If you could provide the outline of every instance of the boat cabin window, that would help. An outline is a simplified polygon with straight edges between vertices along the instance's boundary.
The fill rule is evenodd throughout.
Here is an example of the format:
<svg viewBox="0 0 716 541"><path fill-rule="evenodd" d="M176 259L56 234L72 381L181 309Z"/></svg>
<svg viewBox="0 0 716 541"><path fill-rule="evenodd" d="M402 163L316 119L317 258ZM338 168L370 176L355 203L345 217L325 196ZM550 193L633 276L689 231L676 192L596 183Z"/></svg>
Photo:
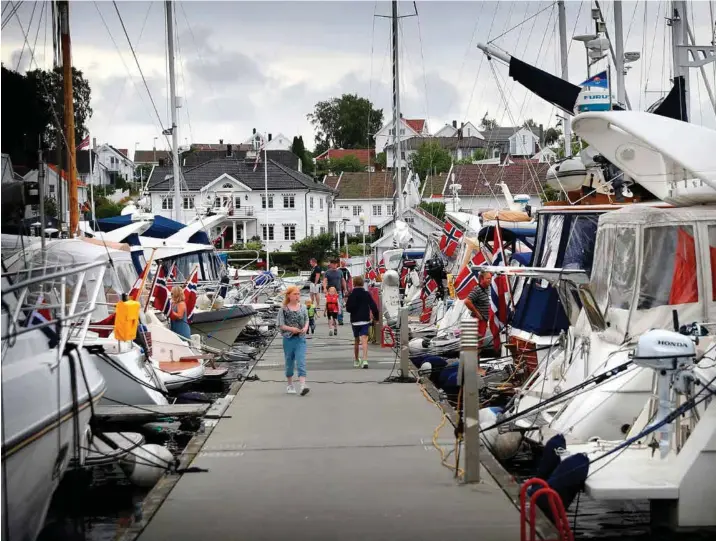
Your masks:
<svg viewBox="0 0 716 541"><path fill-rule="evenodd" d="M651 227L644 230L642 269L638 306L639 311L666 305L675 305L698 302L698 289L696 255L693 226L667 226L665 227Z"/></svg>
<svg viewBox="0 0 716 541"><path fill-rule="evenodd" d="M710 266L712 289L711 296L712 294L712 300L716 302L716 225L710 225L708 228L709 252Z"/></svg>
<svg viewBox="0 0 716 541"><path fill-rule="evenodd" d="M566 269L581 269L586 271L587 275L591 275L594 251L599 215L578 215L573 217L569 233L569 237L565 251L562 267Z"/></svg>
<svg viewBox="0 0 716 541"><path fill-rule="evenodd" d="M636 233L634 227L621 227L620 229L610 228L602 228L598 230L595 248L593 270L591 277L591 288L598 305L602 312L606 314L607 306L619 309L629 309L632 301L636 276L635 265Z"/></svg>

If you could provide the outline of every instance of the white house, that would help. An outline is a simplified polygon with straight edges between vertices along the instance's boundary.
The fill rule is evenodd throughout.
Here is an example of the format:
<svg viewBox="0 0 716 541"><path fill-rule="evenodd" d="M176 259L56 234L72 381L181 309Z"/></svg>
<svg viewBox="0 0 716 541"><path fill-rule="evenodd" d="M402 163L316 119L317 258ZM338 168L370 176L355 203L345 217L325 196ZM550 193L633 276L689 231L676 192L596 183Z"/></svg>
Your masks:
<svg viewBox="0 0 716 541"><path fill-rule="evenodd" d="M401 143L402 168L410 168L411 156L416 153L423 144L430 142L437 144L440 148L447 150L455 161L471 158L476 150L481 148L485 148L485 142L482 137L436 137L431 136L429 137L413 137ZM393 145L389 144L385 149L386 155L386 163L388 168L392 168L393 160Z"/></svg>
<svg viewBox="0 0 716 541"><path fill-rule="evenodd" d="M9 154L2 153L2 159L2 166L1 164L2 172L2 183L10 182L18 180L14 172L11 158L10 158Z"/></svg>
<svg viewBox="0 0 716 541"><path fill-rule="evenodd" d="M540 124L539 128L531 130L525 127L498 127L492 130L483 131L482 133L486 146L489 150L490 157L498 157L502 154L510 154L511 156L530 157L534 156L539 150L541 141L543 137L543 128Z"/></svg>
<svg viewBox="0 0 716 541"><path fill-rule="evenodd" d="M425 202L444 202L449 209L453 194L452 184L460 187L455 190L459 199L459 210L476 213L483 210L508 207L500 184L504 183L509 189L512 195L527 194L530 199L529 203L533 209L540 208L542 204L541 197L549 164L536 161L513 158L502 163L484 163L465 165L456 165L447 173L429 177L424 183L422 197Z"/></svg>
<svg viewBox="0 0 716 541"><path fill-rule="evenodd" d="M426 119L406 119L401 117L402 125L399 129L399 135L401 142L414 137L424 137L430 135L427 124ZM392 144L394 127L393 129L393 119L383 126L375 135L376 152L383 152L388 144ZM387 163L389 167L392 163L389 161Z"/></svg>
<svg viewBox="0 0 716 541"><path fill-rule="evenodd" d="M473 123L469 122L463 123L459 126L456 120L452 120L452 124L446 124L433 135L436 137L457 137L460 130L462 130L462 137L465 138L471 137L484 138L481 133Z"/></svg>
<svg viewBox="0 0 716 541"><path fill-rule="evenodd" d="M264 143L266 146L266 150L291 150L292 146L292 140L280 133L275 136L269 133L267 136L259 132L254 128L251 136L245 140L242 144L247 145L252 149L258 150L259 148L263 148Z"/></svg>
<svg viewBox="0 0 716 541"><path fill-rule="evenodd" d="M61 181L57 171L57 167L52 164L44 164L44 195L53 199L58 203L59 190L61 186L62 192L63 206L66 208L62 217L63 223L67 224L69 221L68 188L68 181L66 172L62 170ZM86 184L78 178L78 202L81 207L88 200L88 193ZM30 181L37 182L39 171L36 169L27 173L24 178L25 181ZM39 207L29 207L26 210L26 218L37 216L39 215Z"/></svg>
<svg viewBox="0 0 716 541"><path fill-rule="evenodd" d="M427 245L427 240L431 232L440 231L444 226L444 222L440 220L420 207L413 207L405 210L399 219L405 222L408 226L413 240L410 247L419 250L424 250ZM378 261L382 258L385 251L394 248L393 243L393 234L395 230L395 219L391 218L380 225L382 236L377 240L371 244L371 248Z"/></svg>
<svg viewBox="0 0 716 541"><path fill-rule="evenodd" d="M118 178L121 176L127 181L132 181L134 176L135 166L134 162L128 158L128 153L127 149L118 149L108 144L103 144L93 149L97 156L97 161L99 168L105 170L106 174L102 171L95 171L101 174L95 175L95 184L101 183L103 179L107 179L111 185L116 184Z"/></svg>
<svg viewBox="0 0 716 541"><path fill-rule="evenodd" d="M259 236L267 247L274 251L289 251L293 243L309 236L327 232L329 227L329 206L334 192L330 187L269 157L267 166L268 180L268 199L265 192L263 153L259 153L258 160L255 151L250 151L242 158L227 155L192 166L182 167L183 184L187 187L182 191L182 209L174 209L174 185L172 168L168 166L156 167L152 170L147 184L153 213L185 223L195 217L199 207L232 205L233 209L222 226L212 233L212 238L222 237L224 247Z"/></svg>

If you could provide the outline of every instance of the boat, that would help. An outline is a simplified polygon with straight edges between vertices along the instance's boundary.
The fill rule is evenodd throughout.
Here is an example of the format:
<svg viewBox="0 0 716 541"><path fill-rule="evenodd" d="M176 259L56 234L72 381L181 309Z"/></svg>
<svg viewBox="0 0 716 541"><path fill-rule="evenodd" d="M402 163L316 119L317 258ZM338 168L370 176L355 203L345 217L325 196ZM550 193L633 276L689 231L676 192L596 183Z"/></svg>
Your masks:
<svg viewBox="0 0 716 541"><path fill-rule="evenodd" d="M94 287L79 298L75 295L93 272L101 281L106 270L106 261L73 266L38 266L4 272L2 278L2 412L3 416L2 455L3 468L2 485L5 508L2 517L3 539L35 540L43 525L52 496L73 457L83 460L82 443L88 430L93 405L100 401L105 392L106 383L97 367L100 361L86 349L82 334L69 342L69 325L86 329L100 289ZM62 290L66 283L68 296L58 299L52 294ZM58 315L64 310L58 335Z"/></svg>

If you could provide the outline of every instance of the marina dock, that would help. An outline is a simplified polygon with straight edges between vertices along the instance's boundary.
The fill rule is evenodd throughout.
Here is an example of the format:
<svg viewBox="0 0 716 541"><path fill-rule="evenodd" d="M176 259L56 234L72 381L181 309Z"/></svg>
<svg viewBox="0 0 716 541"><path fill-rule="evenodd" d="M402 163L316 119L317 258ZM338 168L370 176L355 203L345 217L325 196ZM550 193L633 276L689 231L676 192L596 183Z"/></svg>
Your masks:
<svg viewBox="0 0 716 541"><path fill-rule="evenodd" d="M395 352L371 345L369 370L353 369L351 327L341 327L339 337L327 337L326 325L319 325L317 334L308 341L307 369L310 392L307 396L286 395L280 335L273 341L252 373L259 378L243 382L235 397L188 465L202 470L182 475L163 496L159 485L145 501L143 521L132 528L141 541L214 539L243 539L272 541L281 539L340 540L392 540L474 539L502 541L519 538L519 511L484 467L479 484L464 485L457 482L452 471L441 464L440 454L432 444L433 434L443 417L437 407L427 400L416 383L382 383L394 368ZM448 422L437 440L448 450L453 448L455 438Z"/></svg>

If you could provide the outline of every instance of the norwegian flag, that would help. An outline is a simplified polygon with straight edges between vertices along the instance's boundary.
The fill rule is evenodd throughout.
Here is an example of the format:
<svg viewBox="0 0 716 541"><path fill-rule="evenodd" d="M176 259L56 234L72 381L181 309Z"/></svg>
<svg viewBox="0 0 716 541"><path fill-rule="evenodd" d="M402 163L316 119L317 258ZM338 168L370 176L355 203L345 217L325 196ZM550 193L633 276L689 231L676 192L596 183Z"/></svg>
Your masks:
<svg viewBox="0 0 716 541"><path fill-rule="evenodd" d="M438 284L434 279L430 278L424 282L423 287L421 291L421 298L425 299L435 292L438 288Z"/></svg>
<svg viewBox="0 0 716 541"><path fill-rule="evenodd" d="M174 262L169 272L169 283L171 284L177 281L178 279L178 268L176 264L176 262Z"/></svg>
<svg viewBox="0 0 716 541"><path fill-rule="evenodd" d="M184 293L186 308L187 320L191 320L196 304L197 298L198 276L198 267L196 267L192 273L184 289Z"/></svg>
<svg viewBox="0 0 716 541"><path fill-rule="evenodd" d="M486 263L486 259L482 252L478 252L471 258L470 263L462 268L457 275L454 283L456 296L461 300L465 300L469 295L472 290L478 283L479 271L470 268L475 265L483 265Z"/></svg>
<svg viewBox="0 0 716 541"><path fill-rule="evenodd" d="M89 148L90 144L90 137L88 134L80 143L76 148L78 149L76 150L82 150L86 148Z"/></svg>
<svg viewBox="0 0 716 541"><path fill-rule="evenodd" d="M141 289L145 279L149 271L149 264L148 262L144 269L135 282L129 294L129 298L133 300L138 300L141 294Z"/></svg>
<svg viewBox="0 0 716 541"><path fill-rule="evenodd" d="M489 322L491 333L493 337L493 349L500 348L500 341L499 332L507 325L508 317L508 304L509 288L506 275L493 276L491 287L491 293L489 315ZM504 254L499 226L494 228L493 253L493 257L492 266L503 266L507 263L504 260Z"/></svg>
<svg viewBox="0 0 716 541"><path fill-rule="evenodd" d="M382 276L386 271L387 270L384 262L384 258L381 258L381 259L378 265L378 273Z"/></svg>
<svg viewBox="0 0 716 541"><path fill-rule="evenodd" d="M159 265L158 273L152 295L154 299L153 304L154 308L161 311L166 315L168 315L170 307L170 291L167 284L167 274L164 265Z"/></svg>
<svg viewBox="0 0 716 541"><path fill-rule="evenodd" d="M49 308L35 308L27 319L26 322L26 327L31 327L40 325L51 321L52 317L51 312ZM41 293L37 301L38 306L47 304L44 299L44 297Z"/></svg>
<svg viewBox="0 0 716 541"><path fill-rule="evenodd" d="M407 279L409 275L410 269L407 267L402 267L400 273L400 286L401 288L405 288L407 284Z"/></svg>
<svg viewBox="0 0 716 541"><path fill-rule="evenodd" d="M444 231L440 241L439 248L447 257L453 257L459 245L460 240L464 235L463 231L449 220L446 220L444 227Z"/></svg>
<svg viewBox="0 0 716 541"><path fill-rule="evenodd" d="M370 258L368 258L365 263L366 277L371 280L375 280L377 279L377 275L376 271L372 266L372 264Z"/></svg>

